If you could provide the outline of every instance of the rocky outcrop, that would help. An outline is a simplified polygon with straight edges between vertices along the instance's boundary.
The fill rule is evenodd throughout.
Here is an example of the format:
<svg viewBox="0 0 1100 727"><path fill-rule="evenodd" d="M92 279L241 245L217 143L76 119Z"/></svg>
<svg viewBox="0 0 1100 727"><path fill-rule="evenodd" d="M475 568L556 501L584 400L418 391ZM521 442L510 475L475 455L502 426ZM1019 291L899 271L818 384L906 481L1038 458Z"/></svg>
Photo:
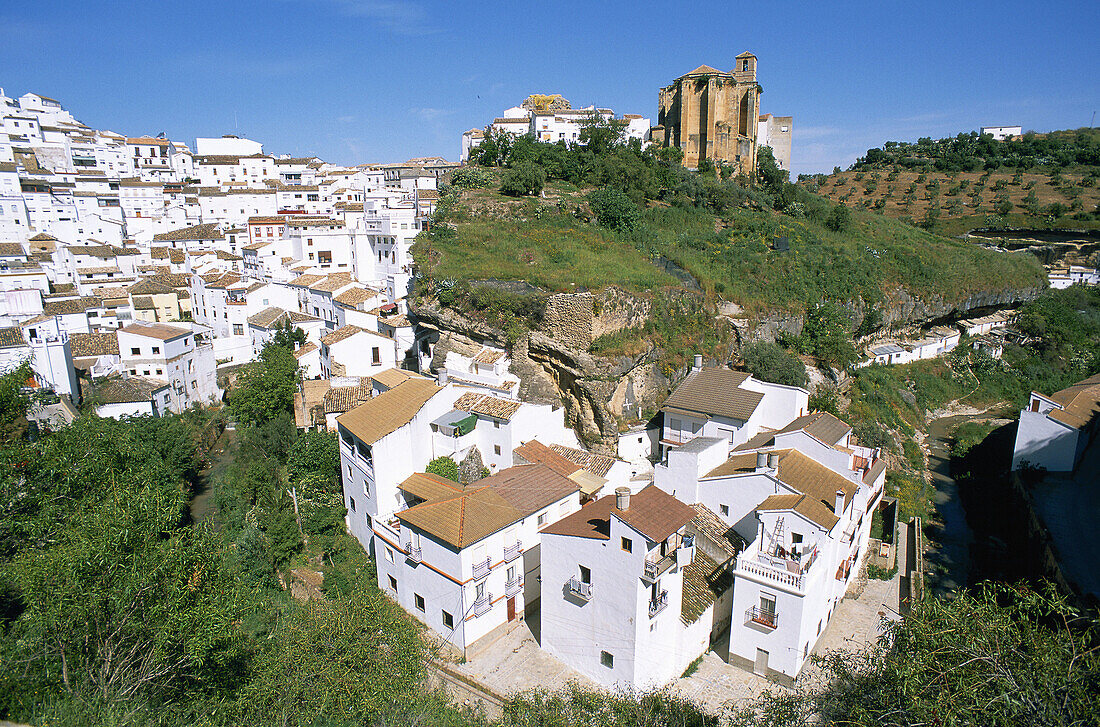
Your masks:
<svg viewBox="0 0 1100 727"><path fill-rule="evenodd" d="M521 336L511 347L511 371L520 378L520 397L527 401L565 406L567 425L573 427L585 444L602 453L615 454L618 434L618 417L635 416L641 411L653 407L667 395L669 383L655 362L659 352L653 348L636 357L606 358L591 356L587 351L570 346L559 328L554 337L543 331L534 331ZM507 348L507 336L503 331L468 319L448 309L422 302L410 304L410 312L418 325L438 331L439 335L433 354L432 368L441 367L448 352L453 351L469 356L484 344ZM627 316L619 321L631 320Z"/></svg>

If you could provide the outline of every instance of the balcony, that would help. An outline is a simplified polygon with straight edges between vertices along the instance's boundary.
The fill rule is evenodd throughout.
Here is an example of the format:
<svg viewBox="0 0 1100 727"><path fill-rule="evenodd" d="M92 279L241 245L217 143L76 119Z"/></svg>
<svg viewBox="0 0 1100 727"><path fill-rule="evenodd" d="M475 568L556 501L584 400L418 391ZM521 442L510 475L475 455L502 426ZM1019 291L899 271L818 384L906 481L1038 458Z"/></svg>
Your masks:
<svg viewBox="0 0 1100 727"><path fill-rule="evenodd" d="M504 560L507 562L511 562L522 555L522 544L520 540L518 540L513 544L504 547Z"/></svg>
<svg viewBox="0 0 1100 727"><path fill-rule="evenodd" d="M643 577L650 582L654 581L662 574L669 570L676 562L675 553L661 557L655 558L647 558L644 563Z"/></svg>
<svg viewBox="0 0 1100 727"><path fill-rule="evenodd" d="M422 550L420 546L415 546L410 542L405 545L404 551L408 559L417 564L422 563Z"/></svg>
<svg viewBox="0 0 1100 727"><path fill-rule="evenodd" d="M483 595L474 602L474 612L475 616L479 616L483 615L489 611L491 607L491 596L487 591Z"/></svg>
<svg viewBox="0 0 1100 727"><path fill-rule="evenodd" d="M480 579L488 576L491 569L491 562L488 556L485 560L473 563L473 579Z"/></svg>
<svg viewBox="0 0 1100 727"><path fill-rule="evenodd" d="M518 576L512 580L506 581L505 588L505 594L507 597L511 597L519 593L523 586L523 582Z"/></svg>
<svg viewBox="0 0 1100 727"><path fill-rule="evenodd" d="M654 617L668 606L668 594L667 590L662 590L656 598L650 600L648 610L650 619Z"/></svg>
<svg viewBox="0 0 1100 727"><path fill-rule="evenodd" d="M778 615L773 611L763 610L758 607L751 607L746 613L746 622L758 624L771 629L776 629L778 625Z"/></svg>
<svg viewBox="0 0 1100 727"><path fill-rule="evenodd" d="M756 556L741 554L737 560L737 572L799 591L804 591L805 585L805 569L796 569L802 572L793 572L785 566L781 569L767 563L767 556Z"/></svg>
<svg viewBox="0 0 1100 727"><path fill-rule="evenodd" d="M580 582L576 577L570 579L567 585L569 592L573 595L586 601L591 600L591 583Z"/></svg>

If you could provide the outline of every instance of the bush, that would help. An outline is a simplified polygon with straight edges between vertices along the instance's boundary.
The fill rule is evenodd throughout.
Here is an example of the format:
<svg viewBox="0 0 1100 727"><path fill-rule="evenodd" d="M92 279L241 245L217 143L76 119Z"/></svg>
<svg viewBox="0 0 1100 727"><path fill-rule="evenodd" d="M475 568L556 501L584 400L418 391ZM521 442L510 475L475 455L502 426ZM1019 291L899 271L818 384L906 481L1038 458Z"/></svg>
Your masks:
<svg viewBox="0 0 1100 727"><path fill-rule="evenodd" d="M546 181L546 173L541 167L531 163L521 163L506 172L502 179L500 190L503 194L514 196L537 196L541 193Z"/></svg>
<svg viewBox="0 0 1100 727"><path fill-rule="evenodd" d="M775 343L766 341L760 341L749 344L741 351L745 366L756 378L767 382L791 386L804 386L807 380L806 368L802 362Z"/></svg>
<svg viewBox="0 0 1100 727"><path fill-rule="evenodd" d="M832 231L841 232L847 230L850 225L851 219L850 211L843 205L836 205L831 211L825 222L825 226Z"/></svg>
<svg viewBox="0 0 1100 727"><path fill-rule="evenodd" d="M477 167L470 166L457 169L452 175L450 185L458 189L485 188L492 186L493 180L492 174L487 170Z"/></svg>
<svg viewBox="0 0 1100 727"><path fill-rule="evenodd" d="M444 456L433 459L424 470L427 472L450 480L455 482L459 482L459 472L457 463L450 456Z"/></svg>
<svg viewBox="0 0 1100 727"><path fill-rule="evenodd" d="M636 229L640 222L640 215L637 205L624 193L616 189L604 188L590 193L587 198L597 219L600 224L622 233L630 232Z"/></svg>

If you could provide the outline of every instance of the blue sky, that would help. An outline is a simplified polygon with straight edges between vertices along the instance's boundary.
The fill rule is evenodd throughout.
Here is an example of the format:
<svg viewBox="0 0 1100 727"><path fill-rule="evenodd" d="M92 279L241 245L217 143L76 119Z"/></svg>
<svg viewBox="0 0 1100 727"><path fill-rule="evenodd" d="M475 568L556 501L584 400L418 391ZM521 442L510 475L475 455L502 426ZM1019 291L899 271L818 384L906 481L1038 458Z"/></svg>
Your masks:
<svg viewBox="0 0 1100 727"><path fill-rule="evenodd" d="M829 171L887 140L949 135L983 125L1016 124L1039 131L1088 125L1100 102L1100 2L859 2L683 3L398 1L394 0L289 0L161 2L37 2L0 3L0 85L13 97L32 90L56 98L87 125L128 134L163 132L192 144L194 137L238 133L263 142L268 153L312 154L337 163L383 162L435 154L457 159L461 132L484 124L531 93L561 93L576 106L593 104L656 118L657 88L701 64L730 69L737 54L747 49L758 55L763 112L794 116L794 172Z"/></svg>

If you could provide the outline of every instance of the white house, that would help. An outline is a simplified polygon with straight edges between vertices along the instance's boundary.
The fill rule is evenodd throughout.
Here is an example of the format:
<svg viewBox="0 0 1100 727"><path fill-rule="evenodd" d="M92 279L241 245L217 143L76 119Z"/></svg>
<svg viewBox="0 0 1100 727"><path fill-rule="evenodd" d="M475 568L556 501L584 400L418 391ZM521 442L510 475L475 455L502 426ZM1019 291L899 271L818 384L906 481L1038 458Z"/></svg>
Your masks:
<svg viewBox="0 0 1100 727"><path fill-rule="evenodd" d="M370 553L373 546L373 519L386 518L405 506L406 501L398 485L415 472L422 472L434 457L431 437L426 435L430 422L452 409L461 392L452 387L441 388L429 379L411 378L337 418L340 440L341 472L349 530Z"/></svg>
<svg viewBox="0 0 1100 727"><path fill-rule="evenodd" d="M101 417L119 419L146 416L158 417L171 410L171 386L166 382L151 378L113 376L95 386L96 414Z"/></svg>
<svg viewBox="0 0 1100 727"><path fill-rule="evenodd" d="M474 356L465 356L455 351L448 352L443 367L438 373L438 378L441 384L452 382L468 387L481 389L508 398L518 398L519 378L509 371L511 361L506 351L490 347L482 347Z"/></svg>
<svg viewBox="0 0 1100 727"><path fill-rule="evenodd" d="M807 412L809 394L805 389L759 381L749 374L722 367L699 368L698 364L662 405L663 421L660 443L663 453L698 436L718 437L726 440L731 450L765 428L779 428Z"/></svg>
<svg viewBox="0 0 1100 727"><path fill-rule="evenodd" d="M873 511L881 502L885 480L885 464L878 451L852 443L850 427L830 415L818 412L795 419L779 431L762 432L729 454L724 438L700 437L669 452L667 463L655 467L655 485L685 502L704 504L749 544L738 557L734 576L729 661L786 684L797 676L848 587L866 551Z"/></svg>
<svg viewBox="0 0 1100 727"><path fill-rule="evenodd" d="M1071 472L1077 467L1085 450L1100 429L1100 373L1048 396L1033 391L1028 406L1021 411L1013 450L1012 469L1016 470L1028 465L1056 472Z"/></svg>
<svg viewBox="0 0 1100 727"><path fill-rule="evenodd" d="M682 617L685 603L684 572L695 555L694 540L685 530L697 515L696 511L653 485L633 495L626 488L591 503L543 530L541 549L541 646L555 657L606 687L624 687L645 690L660 687L678 676L710 645L711 623L701 618L687 624Z"/></svg>
<svg viewBox="0 0 1100 727"><path fill-rule="evenodd" d="M1081 266L1072 265L1067 267L1051 269L1048 274L1049 287L1056 289L1063 289L1075 284L1090 285L1100 284L1100 273L1097 269Z"/></svg>
<svg viewBox="0 0 1100 727"><path fill-rule="evenodd" d="M59 318L51 316L41 316L21 324L23 334L31 349L31 365L36 378L40 384L52 388L55 393L69 395L74 403L80 403L80 391L75 371L69 336Z"/></svg>
<svg viewBox="0 0 1100 727"><path fill-rule="evenodd" d="M413 474L398 485L408 504L391 519L378 518L373 522L379 587L411 613L443 637L447 643L462 654L478 648L500 635L512 623L522 619L539 597L539 531L553 521L579 510L579 485L544 465L530 464L511 467L464 486L431 474Z"/></svg>
<svg viewBox="0 0 1100 727"><path fill-rule="evenodd" d="M171 411L179 413L196 404L211 404L220 400L222 392L216 386L216 364L212 347L208 344L200 344L190 329L158 323L136 322L117 331L122 371L127 375L149 377L165 381L170 385L172 397L169 407Z"/></svg>
<svg viewBox="0 0 1100 727"><path fill-rule="evenodd" d="M322 375L326 378L333 376L356 376L367 377L388 369L395 368L397 361L397 354L394 340L375 332L368 331L353 325L346 325L320 338L320 363Z"/></svg>
<svg viewBox="0 0 1100 727"><path fill-rule="evenodd" d="M988 134L992 135L995 140L1000 141L1013 137L1020 137L1023 133L1022 126L984 126L980 128L980 134L984 135Z"/></svg>

